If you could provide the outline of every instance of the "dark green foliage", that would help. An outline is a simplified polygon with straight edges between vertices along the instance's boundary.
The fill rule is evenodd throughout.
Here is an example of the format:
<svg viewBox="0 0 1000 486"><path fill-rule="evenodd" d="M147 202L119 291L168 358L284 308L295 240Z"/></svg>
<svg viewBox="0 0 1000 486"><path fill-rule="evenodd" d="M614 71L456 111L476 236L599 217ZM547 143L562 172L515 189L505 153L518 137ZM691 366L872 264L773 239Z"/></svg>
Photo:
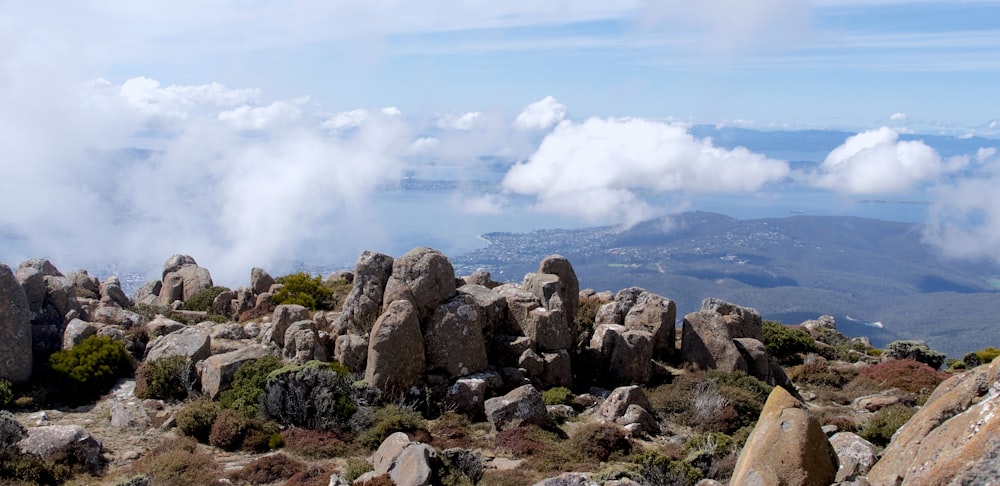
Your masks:
<svg viewBox="0 0 1000 486"><path fill-rule="evenodd" d="M284 286L272 296L272 301L275 305L290 304L297 304L315 310L331 310L336 306L331 289L324 286L320 277L312 277L303 271L298 273L279 277L275 280Z"/></svg>
<svg viewBox="0 0 1000 486"><path fill-rule="evenodd" d="M303 365L285 367L271 372L267 379L261 398L261 411L265 416L282 424L322 430L345 427L357 409L354 396L355 392L349 379L335 372L327 362L311 361Z"/></svg>
<svg viewBox="0 0 1000 486"><path fill-rule="evenodd" d="M805 384L833 388L840 388L849 382L858 374L854 368L836 369L831 368L828 363L822 362L816 362L796 366L789 371L788 376L791 381L798 384Z"/></svg>
<svg viewBox="0 0 1000 486"><path fill-rule="evenodd" d="M596 299L580 299L578 310L573 322L575 334L582 339L588 339L594 329L597 311L602 304L600 300Z"/></svg>
<svg viewBox="0 0 1000 486"><path fill-rule="evenodd" d="M216 297L221 293L229 291L229 288L220 286L212 286L198 292L185 301L182 309L188 311L207 311L211 310L212 305Z"/></svg>
<svg viewBox="0 0 1000 486"><path fill-rule="evenodd" d="M257 459L229 477L238 484L244 484L259 485L280 483L305 470L306 466L301 462L291 458L286 455L278 453Z"/></svg>
<svg viewBox="0 0 1000 486"><path fill-rule="evenodd" d="M892 405L879 410L874 413L867 424L863 427L859 434L862 437L876 445L881 446L886 446L890 442L892 435L916 413L916 408L903 405Z"/></svg>
<svg viewBox="0 0 1000 486"><path fill-rule="evenodd" d="M574 396L570 390L564 387L554 387L540 393L546 405L572 405Z"/></svg>
<svg viewBox="0 0 1000 486"><path fill-rule="evenodd" d="M612 423L587 423L582 426L570 437L569 446L572 450L580 454L588 461L607 461L614 454L628 454L631 449L631 444L623 427Z"/></svg>
<svg viewBox="0 0 1000 486"><path fill-rule="evenodd" d="M57 485L62 484L72 477L73 473L71 468L49 461L44 460L32 454L22 454L15 448L8 448L0 451L0 484L17 486L50 485Z"/></svg>
<svg viewBox="0 0 1000 486"><path fill-rule="evenodd" d="M891 359L900 360L914 360L926 364L935 370L940 368L946 357L943 353L932 350L923 341L894 341L886 346L883 354Z"/></svg>
<svg viewBox="0 0 1000 486"><path fill-rule="evenodd" d="M49 364L60 383L73 392L63 395L86 400L92 399L108 391L118 379L132 374L132 364L129 353L125 349L121 342L115 341L108 336L94 336L87 338L69 350L54 352L49 359Z"/></svg>
<svg viewBox="0 0 1000 486"><path fill-rule="evenodd" d="M368 461L361 459L348 459L343 472L342 478L347 484L351 484L359 477L365 473L373 470L372 466Z"/></svg>
<svg viewBox="0 0 1000 486"><path fill-rule="evenodd" d="M221 411L221 407L215 402L205 399L199 399L190 403L178 412L176 418L177 427L186 435L190 436L203 443L207 443L212 430L213 425L217 417Z"/></svg>
<svg viewBox="0 0 1000 486"><path fill-rule="evenodd" d="M270 373L282 367L282 362L277 356L270 355L245 362L237 370L234 374L231 387L221 392L219 398L223 408L238 410L249 417L254 417L258 415L260 398Z"/></svg>
<svg viewBox="0 0 1000 486"><path fill-rule="evenodd" d="M962 357L962 361L967 368L973 368L981 365L990 363L998 356L1000 356L1000 349L992 347L988 347L983 349L968 353Z"/></svg>
<svg viewBox="0 0 1000 486"><path fill-rule="evenodd" d="M13 387L10 381L4 379L0 379L0 408L6 408L12 401L14 397Z"/></svg>
<svg viewBox="0 0 1000 486"><path fill-rule="evenodd" d="M630 478L642 484L653 484L667 486L692 486L704 477L703 471L686 463L652 451L642 451L634 457L633 461L638 466L637 477Z"/></svg>
<svg viewBox="0 0 1000 486"><path fill-rule="evenodd" d="M402 407L395 404L390 404L373 411L371 419L371 424L359 435L358 440L362 445L372 450L377 449L382 442L391 434L397 432L413 432L424 427L425 422L422 416L414 410Z"/></svg>
<svg viewBox="0 0 1000 486"><path fill-rule="evenodd" d="M763 339L767 352L779 362L784 365L794 365L802 362L802 355L816 351L816 342L805 329L794 329L774 321L764 320L762 324Z"/></svg>
<svg viewBox="0 0 1000 486"><path fill-rule="evenodd" d="M174 355L143 362L139 367L136 373L136 380L135 395L139 398L152 398L166 400L184 400L193 389L195 380L194 370L188 357L181 355Z"/></svg>
<svg viewBox="0 0 1000 486"><path fill-rule="evenodd" d="M707 453L716 458L720 458L730 453L733 447L733 438L723 433L717 432L698 434L692 436L683 444L682 453L687 456L696 455L700 453Z"/></svg>
<svg viewBox="0 0 1000 486"><path fill-rule="evenodd" d="M133 466L134 471L145 475L150 479L150 483L159 486L187 486L217 484L221 476L221 468L210 453L199 451L196 442L190 438L183 437L165 442L140 459Z"/></svg>
<svg viewBox="0 0 1000 486"><path fill-rule="evenodd" d="M5 411L0 411L0 450L14 447L19 441L27 436L27 431L16 419L12 413Z"/></svg>

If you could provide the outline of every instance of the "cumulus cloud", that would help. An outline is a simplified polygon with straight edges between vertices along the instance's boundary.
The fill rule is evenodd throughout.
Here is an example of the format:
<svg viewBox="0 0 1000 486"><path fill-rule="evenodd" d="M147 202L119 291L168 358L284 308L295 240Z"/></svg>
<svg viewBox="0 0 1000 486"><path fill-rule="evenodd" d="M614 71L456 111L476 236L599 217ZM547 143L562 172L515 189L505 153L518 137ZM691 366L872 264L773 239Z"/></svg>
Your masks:
<svg viewBox="0 0 1000 486"><path fill-rule="evenodd" d="M907 120L908 118L906 114L901 112L898 112L893 114L888 118L892 121L901 122L902 122Z"/></svg>
<svg viewBox="0 0 1000 486"><path fill-rule="evenodd" d="M438 128L450 130L470 130L476 127L482 117L482 112L469 112L461 114L448 114L439 118L436 124Z"/></svg>
<svg viewBox="0 0 1000 486"><path fill-rule="evenodd" d="M524 108L515 120L515 126L523 129L532 130L545 130L550 128L564 119L566 115L566 106L560 103L553 96L548 96L540 100L530 104Z"/></svg>
<svg viewBox="0 0 1000 486"><path fill-rule="evenodd" d="M911 189L919 183L934 180L947 169L940 156L935 150L921 141L900 141L898 131L883 126L878 129L866 131L850 137L842 144L829 153L814 176L813 183L817 186L840 192L859 194L900 193Z"/></svg>
<svg viewBox="0 0 1000 486"><path fill-rule="evenodd" d="M929 220L923 237L926 242L936 247L947 257L970 259L988 259L1000 264L1000 194L996 190L1000 182L1000 177L995 174L991 178L965 179L939 187L934 192L934 201L929 212Z"/></svg>
<svg viewBox="0 0 1000 486"><path fill-rule="evenodd" d="M563 121L544 139L536 152L526 161L513 166L503 180L503 188L509 192L535 196L540 210L582 217L590 221L633 224L660 212L642 197L643 192L662 193L678 192L691 193L756 191L769 182L783 179L789 172L788 162L770 159L741 147L729 150L714 146L710 139L695 139L684 126L651 120L622 118L591 118L582 123Z"/></svg>

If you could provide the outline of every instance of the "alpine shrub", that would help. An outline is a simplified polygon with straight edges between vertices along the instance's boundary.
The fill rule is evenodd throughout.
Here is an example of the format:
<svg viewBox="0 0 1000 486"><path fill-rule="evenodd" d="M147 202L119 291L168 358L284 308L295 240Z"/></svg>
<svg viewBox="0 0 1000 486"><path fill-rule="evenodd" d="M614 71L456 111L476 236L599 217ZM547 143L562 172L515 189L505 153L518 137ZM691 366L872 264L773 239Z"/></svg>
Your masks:
<svg viewBox="0 0 1000 486"><path fill-rule="evenodd" d="M291 458L284 454L279 453L258 458L235 473L231 474L230 478L234 480L239 484L269 484L280 483L305 470L306 466L301 462Z"/></svg>
<svg viewBox="0 0 1000 486"><path fill-rule="evenodd" d="M208 443L212 428L214 423L221 410L217 403L206 399L200 399L191 402L177 413L176 419L177 427L186 435L190 436L203 443Z"/></svg>
<svg viewBox="0 0 1000 486"><path fill-rule="evenodd" d="M352 384L348 378L332 370L329 364L317 361L310 361L303 365L283 367L270 373L267 379L261 399L261 411L265 416L282 424L323 430L345 427L357 409Z"/></svg>
<svg viewBox="0 0 1000 486"><path fill-rule="evenodd" d="M332 310L336 304L333 300L332 290L324 286L320 277L312 277L303 271L298 273L279 277L275 280L283 285L271 298L273 304L277 305L288 304L297 304L315 310Z"/></svg>
<svg viewBox="0 0 1000 486"><path fill-rule="evenodd" d="M910 407L903 405L892 405L879 410L874 413L867 424L860 431L859 435L874 444L880 446L884 446L888 445L893 434L916 413L916 408Z"/></svg>
<svg viewBox="0 0 1000 486"><path fill-rule="evenodd" d="M627 433L623 427L612 423L587 423L581 427L570 437L569 444L573 451L580 453L588 460L597 461L607 461L614 453L627 454L631 449L631 443L627 437Z"/></svg>
<svg viewBox="0 0 1000 486"><path fill-rule="evenodd" d="M926 364L936 370L940 368L946 357L944 354L930 349L924 341L905 340L895 341L887 345L884 351L884 355L896 360L914 360Z"/></svg>
<svg viewBox="0 0 1000 486"><path fill-rule="evenodd" d="M272 372L282 367L282 362L277 356L269 355L248 361L239 366L234 374L231 387L221 392L219 397L222 407L239 411L250 417L258 416L260 398L266 384L268 375Z"/></svg>
<svg viewBox="0 0 1000 486"><path fill-rule="evenodd" d="M187 356L180 355L174 355L143 362L136 371L136 380L135 395L139 398L152 398L166 400L185 400L194 386L194 371Z"/></svg>
<svg viewBox="0 0 1000 486"><path fill-rule="evenodd" d="M61 382L74 392L64 396L74 396L81 399L90 399L107 392L119 378L131 375L132 371L131 359L121 342L115 341L108 336L94 336L87 338L69 350L57 351L50 356L49 363L51 368Z"/></svg>
<svg viewBox="0 0 1000 486"><path fill-rule="evenodd" d="M573 398L573 394L568 388L562 387L554 387L542 392L541 395L545 404L550 406L553 405L568 405L572 404Z"/></svg>
<svg viewBox="0 0 1000 486"><path fill-rule="evenodd" d="M765 320L762 324L763 339L767 352L781 364L790 365L801 363L803 354L816 351L816 342L805 329L794 329L777 322Z"/></svg>
<svg viewBox="0 0 1000 486"><path fill-rule="evenodd" d="M182 309L188 311L207 311L211 310L212 305L216 297L222 293L230 290L229 288L220 286L211 286L213 287L206 288L198 292L185 301Z"/></svg>
<svg viewBox="0 0 1000 486"><path fill-rule="evenodd" d="M393 404L376 409L372 415L372 424L363 431L358 438L359 442L370 449L375 450L390 435L396 432L413 432L424 427L425 422L422 416L414 410Z"/></svg>
<svg viewBox="0 0 1000 486"><path fill-rule="evenodd" d="M133 466L134 470L147 476L150 480L150 484L166 486L184 486L217 484L221 476L221 468L210 453L198 451L196 442L190 438L183 437L164 442L148 454L138 460Z"/></svg>

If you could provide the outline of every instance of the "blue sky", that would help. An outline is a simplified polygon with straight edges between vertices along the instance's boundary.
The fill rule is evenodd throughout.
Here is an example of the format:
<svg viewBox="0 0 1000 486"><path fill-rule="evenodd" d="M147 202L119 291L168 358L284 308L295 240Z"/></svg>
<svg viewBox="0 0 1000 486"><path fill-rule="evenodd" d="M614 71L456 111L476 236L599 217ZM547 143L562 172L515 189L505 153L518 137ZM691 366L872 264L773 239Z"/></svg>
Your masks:
<svg viewBox="0 0 1000 486"><path fill-rule="evenodd" d="M7 182L0 205L19 210L0 213L0 262L39 255L74 264L108 252L142 262L159 261L176 252L188 252L233 277L288 256L290 249L326 247L330 258L352 261L355 247L330 245L346 225L353 225L352 243L375 248L397 237L387 222L401 219L375 207L372 200L406 175L475 178L485 170L482 157L500 157L512 165L492 192L458 191L427 207L426 226L462 221L479 231L485 223L629 224L689 207L695 198L709 195L763 199L790 185L839 197L919 199L928 203L926 240L948 257L1000 259L1000 198L990 189L1000 182L1000 113L996 94L1000 79L1000 0L781 0L477 2L336 1L236 2L82 0L70 3L6 2L0 5L0 165ZM793 169L787 160L691 135L692 123L765 130L836 129L846 131L841 147L817 157L815 169ZM965 154L943 156L911 134L940 135L985 141ZM136 160L107 155L127 146L151 149L152 155Z"/></svg>

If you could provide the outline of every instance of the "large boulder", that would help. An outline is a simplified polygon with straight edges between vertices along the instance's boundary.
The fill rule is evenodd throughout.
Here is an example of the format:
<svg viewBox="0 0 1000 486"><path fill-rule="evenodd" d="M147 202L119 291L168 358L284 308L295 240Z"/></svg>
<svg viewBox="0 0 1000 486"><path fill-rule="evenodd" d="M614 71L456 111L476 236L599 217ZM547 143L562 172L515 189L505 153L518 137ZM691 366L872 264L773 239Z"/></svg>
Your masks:
<svg viewBox="0 0 1000 486"><path fill-rule="evenodd" d="M895 433L892 440L867 476L872 485L908 485L993 484L1000 479L1000 472L995 467L1000 454L1000 401L1000 358L991 363L952 377L940 384L916 414Z"/></svg>
<svg viewBox="0 0 1000 486"><path fill-rule="evenodd" d="M935 369L939 369L946 359L945 354L932 350L925 341L913 340L901 340L891 342L886 346L882 355L883 359L903 360L908 359L924 363Z"/></svg>
<svg viewBox="0 0 1000 486"><path fill-rule="evenodd" d="M715 312L701 311L687 314L684 319L682 327L682 337L681 356L683 360L703 369L717 369L725 371L747 371L747 365L745 358L733 342L734 338L747 336L734 335L733 330L724 316Z"/></svg>
<svg viewBox="0 0 1000 486"><path fill-rule="evenodd" d="M310 320L301 320L293 323L288 326L284 336L283 358L286 362L294 364L304 364L309 361L316 360L323 361L327 360L326 352L321 340L314 321Z"/></svg>
<svg viewBox="0 0 1000 486"><path fill-rule="evenodd" d="M391 275L394 261L391 256L365 250L359 257L355 265L352 289L344 301L343 311L336 319L333 326L334 334L352 333L364 336L370 332L382 309L384 292L388 281Z"/></svg>
<svg viewBox="0 0 1000 486"><path fill-rule="evenodd" d="M416 308L409 300L398 300L391 303L375 323L369 340L365 373L365 381L374 388L384 393L401 394L410 393L411 389L421 382L425 367L424 343Z"/></svg>
<svg viewBox="0 0 1000 486"><path fill-rule="evenodd" d="M169 356L180 355L188 357L192 365L209 357L211 346L210 337L206 332L194 327L186 327L180 330L156 338L147 345L146 356L147 362Z"/></svg>
<svg viewBox="0 0 1000 486"><path fill-rule="evenodd" d="M435 309L428 319L423 332L427 370L442 371L452 378L464 376L486 370L488 364L480 317L481 311L474 297L464 294L460 294Z"/></svg>
<svg viewBox="0 0 1000 486"><path fill-rule="evenodd" d="M70 349L79 344L88 337L95 335L98 331L98 326L93 323L84 321L80 319L72 319L67 325L64 331L62 349L66 350Z"/></svg>
<svg viewBox="0 0 1000 486"><path fill-rule="evenodd" d="M184 266L175 272L181 277L183 284L182 300L187 301L196 294L201 291L213 287L213 282L210 273L208 269L195 265L190 266Z"/></svg>
<svg viewBox="0 0 1000 486"><path fill-rule="evenodd" d="M272 286L276 283L275 279L267 272L263 269L258 267L251 268L250 290L256 295L262 294L268 292Z"/></svg>
<svg viewBox="0 0 1000 486"><path fill-rule="evenodd" d="M26 382L31 378L33 352L32 343L31 313L28 299L22 287L9 267L0 263L0 378L16 383Z"/></svg>
<svg viewBox="0 0 1000 486"><path fill-rule="evenodd" d="M268 348L260 345L250 345L234 351L211 356L198 363L197 370L200 377L202 392L210 398L214 399L218 397L221 391L228 388L237 369L246 362L263 357L269 354Z"/></svg>
<svg viewBox="0 0 1000 486"><path fill-rule="evenodd" d="M97 473L102 467L104 460L101 454L103 445L85 429L77 425L49 425L47 426L32 427L27 429L28 436L20 441L17 446L22 453L36 455L43 459L47 459L58 455L68 461L84 465L92 473Z"/></svg>
<svg viewBox="0 0 1000 486"><path fill-rule="evenodd" d="M129 307L134 303L128 297L122 289L120 281L117 276L109 276L104 282L100 284L99 293L101 299L109 301L120 307L125 308Z"/></svg>
<svg viewBox="0 0 1000 486"><path fill-rule="evenodd" d="M448 259L440 252L431 248L419 247L408 252L393 262L392 274L387 282L383 299L384 309L395 300L408 300L413 304L421 321L430 315L436 308L454 295L456 288L456 280L453 267Z"/></svg>
<svg viewBox="0 0 1000 486"><path fill-rule="evenodd" d="M759 313L756 309L737 305L715 298L706 298L702 304L702 311L715 313L723 316L727 327L732 338L751 338L763 341L762 319Z"/></svg>
<svg viewBox="0 0 1000 486"><path fill-rule="evenodd" d="M624 326L615 324L600 324L594 331L589 347L600 359L600 363L595 363L594 367L600 367L601 374L607 376L614 384L640 384L648 382L652 376L653 338L649 332L634 330L627 330Z"/></svg>
<svg viewBox="0 0 1000 486"><path fill-rule="evenodd" d="M176 271L185 266L196 266L197 264L194 258L188 255L176 254L169 257L164 263L162 271L162 278L165 279L168 274Z"/></svg>
<svg viewBox="0 0 1000 486"><path fill-rule="evenodd" d="M489 399L485 401L485 412L488 420L494 427L498 431L530 425L544 425L548 420L548 412L540 393L532 385L522 385L503 396Z"/></svg>
<svg viewBox="0 0 1000 486"><path fill-rule="evenodd" d="M46 294L46 284L44 280L46 276L63 276L50 261L43 259L31 259L23 262L18 266L15 275L17 280L21 285L28 300L31 311L35 313L42 312Z"/></svg>
<svg viewBox="0 0 1000 486"><path fill-rule="evenodd" d="M466 284L457 289L458 293L470 296L474 299L479 309L482 332L488 351L496 348L501 334L506 331L506 324L508 317L506 298L490 288L477 284Z"/></svg>
<svg viewBox="0 0 1000 486"><path fill-rule="evenodd" d="M424 443L410 441L406 434L401 432L397 432L392 434L381 444L372 457L374 477L388 474L396 486L429 486L433 478L434 469L439 463L436 450L432 447Z"/></svg>
<svg viewBox="0 0 1000 486"><path fill-rule="evenodd" d="M632 385L615 388L602 403L600 407L597 411L597 415L604 420L609 421L617 421L625 415L630 407L635 406L641 407L647 411L651 409L651 405L646 395L639 386Z"/></svg>
<svg viewBox="0 0 1000 486"><path fill-rule="evenodd" d="M340 363L346 367L353 373L363 373L367 364L368 341L364 337L354 334L347 334L336 337L334 351L334 360Z"/></svg>
<svg viewBox="0 0 1000 486"><path fill-rule="evenodd" d="M553 351L569 348L572 343L572 337L566 315L562 309L545 309L540 307L533 309L526 314L523 319L516 321L522 334L530 339L536 349L544 351Z"/></svg>
<svg viewBox="0 0 1000 486"><path fill-rule="evenodd" d="M276 307L274 311L272 321L266 324L261 333L261 339L263 344L273 344L281 348L285 348L285 336L288 329L293 323L310 319L310 314L309 309L303 306L295 304L284 304Z"/></svg>
<svg viewBox="0 0 1000 486"><path fill-rule="evenodd" d="M675 344L675 333L676 307L673 301L658 295L644 291L637 298L635 304L630 307L624 317L623 324L627 329L644 331L650 333L652 337L652 343L654 356L666 358L674 354Z"/></svg>
<svg viewBox="0 0 1000 486"><path fill-rule="evenodd" d="M737 338L732 341L742 355L747 365L747 373L773 386L781 386L791 389L795 389L780 364L767 352L766 347L761 341L751 338Z"/></svg>
<svg viewBox="0 0 1000 486"><path fill-rule="evenodd" d="M540 263L539 268L537 273L544 274L549 274L557 276L560 283L558 292L563 312L570 320L574 319L577 313L579 306L579 282L573 268L568 259L560 255L551 255L544 258Z"/></svg>
<svg viewBox="0 0 1000 486"><path fill-rule="evenodd" d="M836 482L852 481L868 473L878 458L876 448L872 443L852 432L838 432L829 439L838 457L839 467L836 477Z"/></svg>
<svg viewBox="0 0 1000 486"><path fill-rule="evenodd" d="M730 486L770 485L807 486L827 486L835 481L838 465L836 452L823 432L819 421L806 410L801 402L781 387L774 387L766 402L755 427L749 436L736 464Z"/></svg>

